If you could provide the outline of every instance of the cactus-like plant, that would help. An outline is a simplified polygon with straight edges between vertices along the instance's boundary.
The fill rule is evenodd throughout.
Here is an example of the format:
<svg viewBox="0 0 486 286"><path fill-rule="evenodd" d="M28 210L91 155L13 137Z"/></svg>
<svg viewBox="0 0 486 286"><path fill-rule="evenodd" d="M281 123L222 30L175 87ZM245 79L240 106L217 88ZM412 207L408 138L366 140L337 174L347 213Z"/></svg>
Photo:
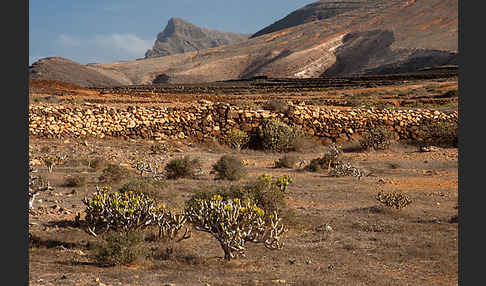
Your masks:
<svg viewBox="0 0 486 286"><path fill-rule="evenodd" d="M35 197L43 191L49 190L53 190L53 187L51 187L49 182L41 177L35 176L31 173L33 173L37 172L37 170L33 168L29 168L29 210L30 210L34 209L34 205Z"/></svg>
<svg viewBox="0 0 486 286"><path fill-rule="evenodd" d="M60 153L59 153L55 155L53 154L47 154L41 158L44 164L48 169L48 172L51 173L55 165L59 165L66 161L67 157L67 155Z"/></svg>
<svg viewBox="0 0 486 286"><path fill-rule="evenodd" d="M362 172L359 168L355 167L350 164L346 162L340 162L335 166L333 167L329 173L330 176L337 177L349 176L353 176L358 178L358 180L363 176Z"/></svg>
<svg viewBox="0 0 486 286"><path fill-rule="evenodd" d="M95 236L110 230L128 232L134 231L138 229L149 225L155 221L158 211L164 207L163 205L157 205L153 199L147 197L143 194L139 193L135 193L130 191L122 193L116 192L110 192L112 187L104 187L100 190L97 186L97 191L92 195L91 199L84 197L83 202L86 206L86 217L85 217L87 232Z"/></svg>
<svg viewBox="0 0 486 286"><path fill-rule="evenodd" d="M337 165L342 163L343 157L343 151L341 146L336 144L330 145L328 150L322 157L313 159L310 163L306 168L308 170L312 172L316 172L324 169L329 170Z"/></svg>
<svg viewBox="0 0 486 286"><path fill-rule="evenodd" d="M139 159L134 163L135 167L140 173L140 177L144 177L144 173L150 173L154 179L158 180L164 177L164 173L163 172L159 170L159 162L156 160L152 160L148 161L148 160Z"/></svg>
<svg viewBox="0 0 486 286"><path fill-rule="evenodd" d="M227 144L234 148L238 150L240 150L248 144L250 140L250 136L244 131L239 129L233 129L229 131L228 132L225 137L225 142L226 140Z"/></svg>
<svg viewBox="0 0 486 286"><path fill-rule="evenodd" d="M187 228L183 236L178 236L187 221L184 215L167 209L165 205L158 203L153 199L141 193L131 191L119 192L111 192L111 187L106 186L101 189L97 186L97 192L94 193L91 198L84 198L83 202L86 206L86 231L95 237L109 230L118 231L128 233L151 226L157 226L159 229L158 239L162 238L170 241L175 239L179 241L190 237Z"/></svg>
<svg viewBox="0 0 486 286"><path fill-rule="evenodd" d="M403 192L393 190L393 191L389 192L379 191L376 196L376 198L379 202L385 206L390 208L401 209L406 207L412 203L412 201L409 195Z"/></svg>
<svg viewBox="0 0 486 286"><path fill-rule="evenodd" d="M242 201L237 198L225 200L219 195L214 195L210 200L197 199L194 204L186 206L186 215L196 230L207 232L217 239L225 254L224 258L228 261L240 255L244 255L245 247L245 242L263 243L268 249L278 249L282 247L281 236L286 230L276 212L265 218L265 211L257 206L252 200L248 199Z"/></svg>

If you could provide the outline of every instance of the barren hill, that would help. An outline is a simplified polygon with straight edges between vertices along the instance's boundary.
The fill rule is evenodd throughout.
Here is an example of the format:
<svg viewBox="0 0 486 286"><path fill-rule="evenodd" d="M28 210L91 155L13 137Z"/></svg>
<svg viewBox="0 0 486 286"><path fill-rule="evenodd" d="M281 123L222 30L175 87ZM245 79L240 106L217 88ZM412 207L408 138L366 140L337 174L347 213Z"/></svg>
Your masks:
<svg viewBox="0 0 486 286"><path fill-rule="evenodd" d="M157 58L149 58L137 61L99 64L81 67L94 71L117 82L128 84L150 84L154 82L185 83L207 82L246 78L261 75L272 77L302 78L328 76L343 76L400 72L408 72L428 67L457 64L458 46L458 0L429 0L425 1L403 0L374 0L365 2L357 1L351 5L349 1L320 1L314 6L307 6L304 10L324 5L336 5L342 9L326 18L308 22L249 39L235 44L192 52L188 52ZM76 77L80 72L64 73L64 80L78 83ZM45 60L40 66L47 66L49 60ZM44 71L43 75L49 78L49 73Z"/></svg>
<svg viewBox="0 0 486 286"><path fill-rule="evenodd" d="M326 19L335 17L346 12L362 7L366 7L367 4L372 8L376 1L359 0L349 1L321 0L316 2L309 4L302 8L294 11L285 17L266 27L252 35L251 38L257 37L262 35L271 33L296 26L313 21Z"/></svg>
<svg viewBox="0 0 486 286"><path fill-rule="evenodd" d="M171 18L163 31L159 33L152 49L148 50L145 55L145 58L150 58L166 56L173 54L181 53L206 49L224 45L228 45L246 40L247 40L250 35L227 32L222 32L198 27L180 18Z"/></svg>

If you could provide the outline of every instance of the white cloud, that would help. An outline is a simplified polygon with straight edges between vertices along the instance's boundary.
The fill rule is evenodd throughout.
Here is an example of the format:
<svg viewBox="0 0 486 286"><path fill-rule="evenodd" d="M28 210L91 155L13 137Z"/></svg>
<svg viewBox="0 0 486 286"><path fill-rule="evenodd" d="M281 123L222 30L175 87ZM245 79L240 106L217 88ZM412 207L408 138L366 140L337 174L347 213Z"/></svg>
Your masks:
<svg viewBox="0 0 486 286"><path fill-rule="evenodd" d="M84 39L77 37L64 34L59 35L56 42L57 44L58 55L64 57L69 58L84 64L84 63L95 62L93 59L97 59L96 62L105 62L125 60L135 60L133 59L144 57L146 51L153 46L154 40L144 40L133 34L123 34L113 33L115 34L101 35L95 35L92 37Z"/></svg>
<svg viewBox="0 0 486 286"><path fill-rule="evenodd" d="M81 40L78 38L73 37L65 34L61 34L60 36L59 34L58 40L57 40L59 44L65 47L79 47L81 44Z"/></svg>
<svg viewBox="0 0 486 286"><path fill-rule="evenodd" d="M133 57L144 55L147 50L152 47L154 41L150 40L144 40L132 34L113 34L109 35L99 35L95 36L94 40L96 45L107 49L111 49L129 55Z"/></svg>

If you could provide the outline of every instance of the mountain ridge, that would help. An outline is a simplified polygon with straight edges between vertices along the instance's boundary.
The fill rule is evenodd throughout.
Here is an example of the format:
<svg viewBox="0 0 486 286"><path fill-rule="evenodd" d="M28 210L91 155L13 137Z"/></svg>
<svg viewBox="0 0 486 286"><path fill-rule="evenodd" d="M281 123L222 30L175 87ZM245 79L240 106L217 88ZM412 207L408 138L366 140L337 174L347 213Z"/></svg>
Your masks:
<svg viewBox="0 0 486 286"><path fill-rule="evenodd" d="M138 61L96 64L88 68L125 84L182 83L196 83L249 78L262 75L269 77L298 78L360 75L405 72L442 65L457 64L458 52L458 2L454 0L432 0L424 1L402 0L373 0L362 6L340 12L338 16L308 22L248 39L231 45L186 52L157 58L147 58Z"/></svg>

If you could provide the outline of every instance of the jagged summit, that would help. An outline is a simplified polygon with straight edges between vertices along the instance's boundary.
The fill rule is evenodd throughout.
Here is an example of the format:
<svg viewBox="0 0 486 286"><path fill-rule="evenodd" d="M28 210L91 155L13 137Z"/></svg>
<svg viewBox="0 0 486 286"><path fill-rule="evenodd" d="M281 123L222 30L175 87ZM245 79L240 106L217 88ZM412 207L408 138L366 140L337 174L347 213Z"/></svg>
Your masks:
<svg viewBox="0 0 486 286"><path fill-rule="evenodd" d="M202 28L180 18L171 18L162 32L159 33L152 49L148 50L145 55L145 58L153 58L166 56L175 54L212 48L224 45L229 45L246 40L248 39L249 35L228 32L224 32Z"/></svg>

